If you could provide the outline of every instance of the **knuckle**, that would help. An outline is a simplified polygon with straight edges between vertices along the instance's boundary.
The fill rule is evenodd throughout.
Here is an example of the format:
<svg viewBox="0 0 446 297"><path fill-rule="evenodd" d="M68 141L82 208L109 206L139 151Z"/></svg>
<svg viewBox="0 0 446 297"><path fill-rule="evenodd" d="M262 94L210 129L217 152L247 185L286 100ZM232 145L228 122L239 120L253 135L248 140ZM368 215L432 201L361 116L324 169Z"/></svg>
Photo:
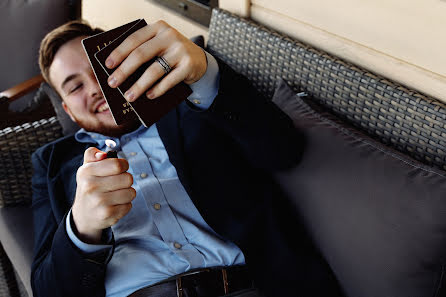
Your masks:
<svg viewBox="0 0 446 297"><path fill-rule="evenodd" d="M165 27L169 26L169 25L166 21L162 20L159 20L155 22L155 26L156 25L162 28Z"/></svg>
<svg viewBox="0 0 446 297"><path fill-rule="evenodd" d="M122 69L122 65L116 69L112 74L114 78L118 81L120 81L123 76L125 75Z"/></svg>
<svg viewBox="0 0 446 297"><path fill-rule="evenodd" d="M126 171L125 168L125 163L121 161L118 159L113 159L112 168L113 173L117 173L118 174L123 172Z"/></svg>
<svg viewBox="0 0 446 297"><path fill-rule="evenodd" d="M183 62L186 67L189 68L193 68L195 62L190 55L185 55L183 58Z"/></svg>
<svg viewBox="0 0 446 297"><path fill-rule="evenodd" d="M120 164L122 172L124 172L128 170L129 168L129 164L127 160L125 159L119 159Z"/></svg>
<svg viewBox="0 0 446 297"><path fill-rule="evenodd" d="M99 215L100 219L104 220L108 220L108 219L112 218L113 214L113 209L110 207L103 207L99 213Z"/></svg>
<svg viewBox="0 0 446 297"><path fill-rule="evenodd" d="M113 226L114 225L118 223L116 222L118 222L120 218L116 217L111 217L107 219L107 223L109 226Z"/></svg>
<svg viewBox="0 0 446 297"><path fill-rule="evenodd" d="M143 88L143 82L142 84L141 79L138 79L132 86L129 90L130 90L134 93L136 98L140 96L139 95L141 91Z"/></svg>
<svg viewBox="0 0 446 297"><path fill-rule="evenodd" d="M84 171L83 167L81 167L77 170L76 175L76 179L77 183L79 183L83 175L83 171Z"/></svg>
<svg viewBox="0 0 446 297"><path fill-rule="evenodd" d="M86 156L90 154L91 154L96 151L96 148L92 147L90 147L86 149L84 153L84 156Z"/></svg>
<svg viewBox="0 0 446 297"><path fill-rule="evenodd" d="M78 169L77 175L80 179L84 179L90 177L91 177L91 172L93 168L93 164L92 163L88 163L83 165Z"/></svg>
<svg viewBox="0 0 446 297"><path fill-rule="evenodd" d="M86 166L90 164L89 163L87 163L79 167L76 174L77 178L81 178L85 175L86 175L87 172L85 171L88 171L89 166Z"/></svg>
<svg viewBox="0 0 446 297"><path fill-rule="evenodd" d="M127 191L127 193L129 196L129 198L133 200L136 196L136 190L134 188L130 187Z"/></svg>
<svg viewBox="0 0 446 297"><path fill-rule="evenodd" d="M89 203L92 209L99 209L104 206L103 205L104 200L99 196L93 196L93 198L88 200L90 200L90 203Z"/></svg>
<svg viewBox="0 0 446 297"><path fill-rule="evenodd" d="M132 59L139 61L145 59L145 52L143 48L141 47L137 47L137 48L133 50L131 54L130 54Z"/></svg>
<svg viewBox="0 0 446 297"><path fill-rule="evenodd" d="M130 187L133 183L133 176L129 173L127 172L125 173L127 180L126 184Z"/></svg>
<svg viewBox="0 0 446 297"><path fill-rule="evenodd" d="M87 178L83 181L83 185L82 186L85 192L88 193L93 193L95 192L97 188L97 184L92 181L91 178Z"/></svg>
<svg viewBox="0 0 446 297"><path fill-rule="evenodd" d="M172 55L175 56L180 56L180 57L184 56L185 48L184 44L183 44L179 42L174 43L176 44L172 44L172 46L170 50L172 51Z"/></svg>
<svg viewBox="0 0 446 297"><path fill-rule="evenodd" d="M121 214L122 214L121 218L127 214L129 213L132 208L132 204L131 203L127 203L127 204L122 205L122 210Z"/></svg>
<svg viewBox="0 0 446 297"><path fill-rule="evenodd" d="M173 40L177 39L178 35L178 31L173 28L169 26L170 27L167 27L164 31L165 36L171 40Z"/></svg>
<svg viewBox="0 0 446 297"><path fill-rule="evenodd" d="M90 169L94 167L94 163L85 163L80 167L84 169L82 170L92 170Z"/></svg>

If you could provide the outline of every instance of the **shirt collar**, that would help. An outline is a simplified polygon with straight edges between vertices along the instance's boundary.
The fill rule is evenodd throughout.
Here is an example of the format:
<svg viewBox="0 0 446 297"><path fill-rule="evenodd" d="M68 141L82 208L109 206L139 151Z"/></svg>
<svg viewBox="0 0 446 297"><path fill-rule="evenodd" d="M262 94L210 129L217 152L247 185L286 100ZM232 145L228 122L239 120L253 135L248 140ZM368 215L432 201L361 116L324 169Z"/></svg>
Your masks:
<svg viewBox="0 0 446 297"><path fill-rule="evenodd" d="M111 139L115 141L117 145L117 148L120 148L121 139L124 137L128 138L135 137L145 129L146 129L142 124L139 128L134 131L125 134L119 137L112 137L103 135L99 133L87 131L83 128L82 128L75 133L75 140L81 143L94 143L96 144L98 148L103 148L107 145L105 145L105 140L107 139Z"/></svg>

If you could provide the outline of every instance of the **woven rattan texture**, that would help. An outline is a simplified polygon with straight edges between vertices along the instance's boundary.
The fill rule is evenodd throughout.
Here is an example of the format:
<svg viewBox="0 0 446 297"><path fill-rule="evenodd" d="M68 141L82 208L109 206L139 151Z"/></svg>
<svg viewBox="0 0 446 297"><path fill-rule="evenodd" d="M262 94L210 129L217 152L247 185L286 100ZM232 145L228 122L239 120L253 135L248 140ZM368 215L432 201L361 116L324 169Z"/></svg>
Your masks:
<svg viewBox="0 0 446 297"><path fill-rule="evenodd" d="M309 46L268 29L253 22L219 9L214 9L209 32L208 51L226 62L237 71L248 77L256 88L267 96L272 97L277 79L283 77L295 91L306 91L312 98L343 119L360 128L368 134L424 163L446 170L446 105L440 102L382 78Z"/></svg>
<svg viewBox="0 0 446 297"><path fill-rule="evenodd" d="M20 297L21 295L17 282L13 267L8 257L1 244L0 245L0 296L16 297Z"/></svg>
<svg viewBox="0 0 446 297"><path fill-rule="evenodd" d="M32 167L31 160L31 154L39 147L62 136L61 127L55 116L51 118L25 124L12 128L7 128L0 131L0 207L20 205L26 205L30 203L32 195L31 188Z"/></svg>

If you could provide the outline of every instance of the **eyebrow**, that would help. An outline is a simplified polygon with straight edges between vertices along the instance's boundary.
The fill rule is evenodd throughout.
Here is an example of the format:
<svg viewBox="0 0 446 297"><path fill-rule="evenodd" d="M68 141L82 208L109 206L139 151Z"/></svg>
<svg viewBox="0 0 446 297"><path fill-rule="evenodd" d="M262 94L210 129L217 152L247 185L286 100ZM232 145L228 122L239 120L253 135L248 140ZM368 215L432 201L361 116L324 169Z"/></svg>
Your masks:
<svg viewBox="0 0 446 297"><path fill-rule="evenodd" d="M65 79L62 83L61 85L61 89L63 90L65 85L70 81L74 79L79 75L77 74L73 74L71 75L70 75L67 77Z"/></svg>

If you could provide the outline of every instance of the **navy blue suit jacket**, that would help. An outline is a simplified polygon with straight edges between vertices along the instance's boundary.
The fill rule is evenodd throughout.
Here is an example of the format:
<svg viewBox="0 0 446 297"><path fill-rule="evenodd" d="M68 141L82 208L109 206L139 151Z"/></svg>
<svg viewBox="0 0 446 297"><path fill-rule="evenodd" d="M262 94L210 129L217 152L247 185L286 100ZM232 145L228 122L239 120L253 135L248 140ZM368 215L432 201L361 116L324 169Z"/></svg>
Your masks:
<svg viewBox="0 0 446 297"><path fill-rule="evenodd" d="M300 139L289 118L272 103L260 95L251 87L246 79L238 75L223 64L219 63L221 78L219 92L212 106L207 111L199 111L185 101L157 123L160 136L166 148L171 162L177 170L179 178L189 195L207 223L219 234L235 242L243 251L253 274L259 285L269 296L295 296L296 279L315 278L314 286L319 287L320 273L312 275L301 270L313 256L301 257L302 238L300 226L280 192L269 176L271 171L288 167L297 162L302 148ZM33 205L35 240L35 253L32 269L32 285L35 297L68 296L105 296L104 281L107 262L111 255L98 253L86 256L74 246L68 237L65 229L64 218L72 205L76 189L76 171L82 165L84 152L90 145L77 142L72 135L49 144L36 151L32 158L35 171L33 179Z"/></svg>

